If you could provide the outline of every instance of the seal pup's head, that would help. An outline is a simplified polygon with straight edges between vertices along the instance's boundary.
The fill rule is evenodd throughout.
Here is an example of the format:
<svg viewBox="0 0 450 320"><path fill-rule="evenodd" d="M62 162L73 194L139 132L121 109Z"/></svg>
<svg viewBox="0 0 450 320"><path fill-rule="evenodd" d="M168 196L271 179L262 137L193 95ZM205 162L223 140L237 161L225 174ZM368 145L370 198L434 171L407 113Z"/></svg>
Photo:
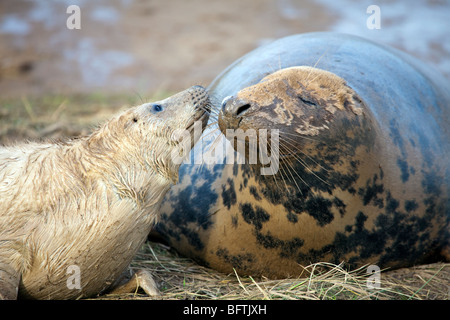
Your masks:
<svg viewBox="0 0 450 320"><path fill-rule="evenodd" d="M90 136L85 142L87 146L86 150L97 160L104 163L108 167L97 166L97 170L103 170L107 172L114 172L121 171L124 175L125 179L136 180L133 175L143 170L154 174L156 178L176 184L178 177L178 169L183 159L198 140L208 121L210 112L210 105L209 96L205 88L198 86L194 86L186 90L160 101L140 105L124 111L109 121Z"/></svg>

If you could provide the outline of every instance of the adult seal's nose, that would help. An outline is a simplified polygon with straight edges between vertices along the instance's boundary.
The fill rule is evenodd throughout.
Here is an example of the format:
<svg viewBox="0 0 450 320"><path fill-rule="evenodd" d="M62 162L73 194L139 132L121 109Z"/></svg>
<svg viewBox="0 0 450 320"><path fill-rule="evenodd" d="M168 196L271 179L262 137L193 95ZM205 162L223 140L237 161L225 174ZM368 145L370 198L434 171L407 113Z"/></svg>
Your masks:
<svg viewBox="0 0 450 320"><path fill-rule="evenodd" d="M251 106L247 101L239 99L232 97L228 97L223 100L222 105L221 111L219 115L219 127L222 132L226 132L226 129L238 129L241 121L247 112L247 111Z"/></svg>
<svg viewBox="0 0 450 320"><path fill-rule="evenodd" d="M250 103L244 100L239 99L232 97L227 97L223 100L222 105L222 113L225 115L232 117L239 117L244 116L247 110L251 107Z"/></svg>

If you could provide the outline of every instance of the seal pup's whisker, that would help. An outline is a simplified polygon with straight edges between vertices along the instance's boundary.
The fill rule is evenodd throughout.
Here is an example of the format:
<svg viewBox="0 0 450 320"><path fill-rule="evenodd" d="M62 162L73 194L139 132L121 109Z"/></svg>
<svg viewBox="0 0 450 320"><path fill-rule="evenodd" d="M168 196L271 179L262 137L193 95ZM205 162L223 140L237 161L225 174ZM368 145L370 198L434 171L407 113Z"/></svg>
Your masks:
<svg viewBox="0 0 450 320"><path fill-rule="evenodd" d="M138 91L137 90L133 90L133 92L139 99L141 104L145 103L144 102L143 98L142 97Z"/></svg>
<svg viewBox="0 0 450 320"><path fill-rule="evenodd" d="M218 115L211 113L210 114L210 122L214 122L217 123L219 118L219 115Z"/></svg>
<svg viewBox="0 0 450 320"><path fill-rule="evenodd" d="M211 143L206 142L208 143L209 144L205 147L211 148L211 146L220 135L220 131L218 127L214 127L210 126L212 127L207 127L201 137L202 141L208 140L211 140L210 137L214 138L213 142ZM203 154L205 151L205 150L203 150ZM210 151L208 150L210 149L206 150L206 151Z"/></svg>
<svg viewBox="0 0 450 320"><path fill-rule="evenodd" d="M206 127L205 128L205 132L207 128L208 130L214 127L216 127L213 129L218 130L219 130L218 125L217 127L218 121L219 120L208 123Z"/></svg>
<svg viewBox="0 0 450 320"><path fill-rule="evenodd" d="M220 142L220 139L222 139L221 134L218 134L214 139L214 140L210 145L209 143L207 152L210 152L216 148L218 143ZM217 133L220 132L219 128L217 127L212 131L207 134L208 135L212 135Z"/></svg>

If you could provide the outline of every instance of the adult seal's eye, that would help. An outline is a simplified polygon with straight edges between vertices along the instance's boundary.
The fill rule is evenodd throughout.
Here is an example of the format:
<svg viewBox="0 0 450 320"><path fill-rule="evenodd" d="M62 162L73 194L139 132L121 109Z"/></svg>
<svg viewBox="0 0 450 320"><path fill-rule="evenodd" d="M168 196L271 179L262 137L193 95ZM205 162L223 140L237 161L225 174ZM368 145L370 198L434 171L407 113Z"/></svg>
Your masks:
<svg viewBox="0 0 450 320"><path fill-rule="evenodd" d="M163 111L163 107L162 106L158 104L153 104L155 105L152 105L151 109L153 113L157 113Z"/></svg>

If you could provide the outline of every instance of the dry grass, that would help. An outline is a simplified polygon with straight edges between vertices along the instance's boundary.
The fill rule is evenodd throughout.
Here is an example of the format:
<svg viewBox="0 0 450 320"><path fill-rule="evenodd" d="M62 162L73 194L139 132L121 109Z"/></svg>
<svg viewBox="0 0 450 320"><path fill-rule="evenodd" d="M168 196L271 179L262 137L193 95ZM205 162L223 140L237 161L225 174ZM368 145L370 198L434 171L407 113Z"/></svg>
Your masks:
<svg viewBox="0 0 450 320"><path fill-rule="evenodd" d="M159 243L147 242L133 262L132 268L144 268L152 272L160 286L162 296L157 299L192 299L237 300L345 300L371 300L375 299L390 300L402 300L449 299L450 277L450 264L440 263L387 272L381 272L379 289L369 289L367 284L368 276L366 267L348 271L341 265L335 265L327 263L318 263L305 267L305 276L291 279L270 280L263 278L241 277L236 274L226 275L204 267L200 266L191 260L180 256L169 248ZM107 299L152 299L150 297L138 293L126 295L108 295L100 298Z"/></svg>

